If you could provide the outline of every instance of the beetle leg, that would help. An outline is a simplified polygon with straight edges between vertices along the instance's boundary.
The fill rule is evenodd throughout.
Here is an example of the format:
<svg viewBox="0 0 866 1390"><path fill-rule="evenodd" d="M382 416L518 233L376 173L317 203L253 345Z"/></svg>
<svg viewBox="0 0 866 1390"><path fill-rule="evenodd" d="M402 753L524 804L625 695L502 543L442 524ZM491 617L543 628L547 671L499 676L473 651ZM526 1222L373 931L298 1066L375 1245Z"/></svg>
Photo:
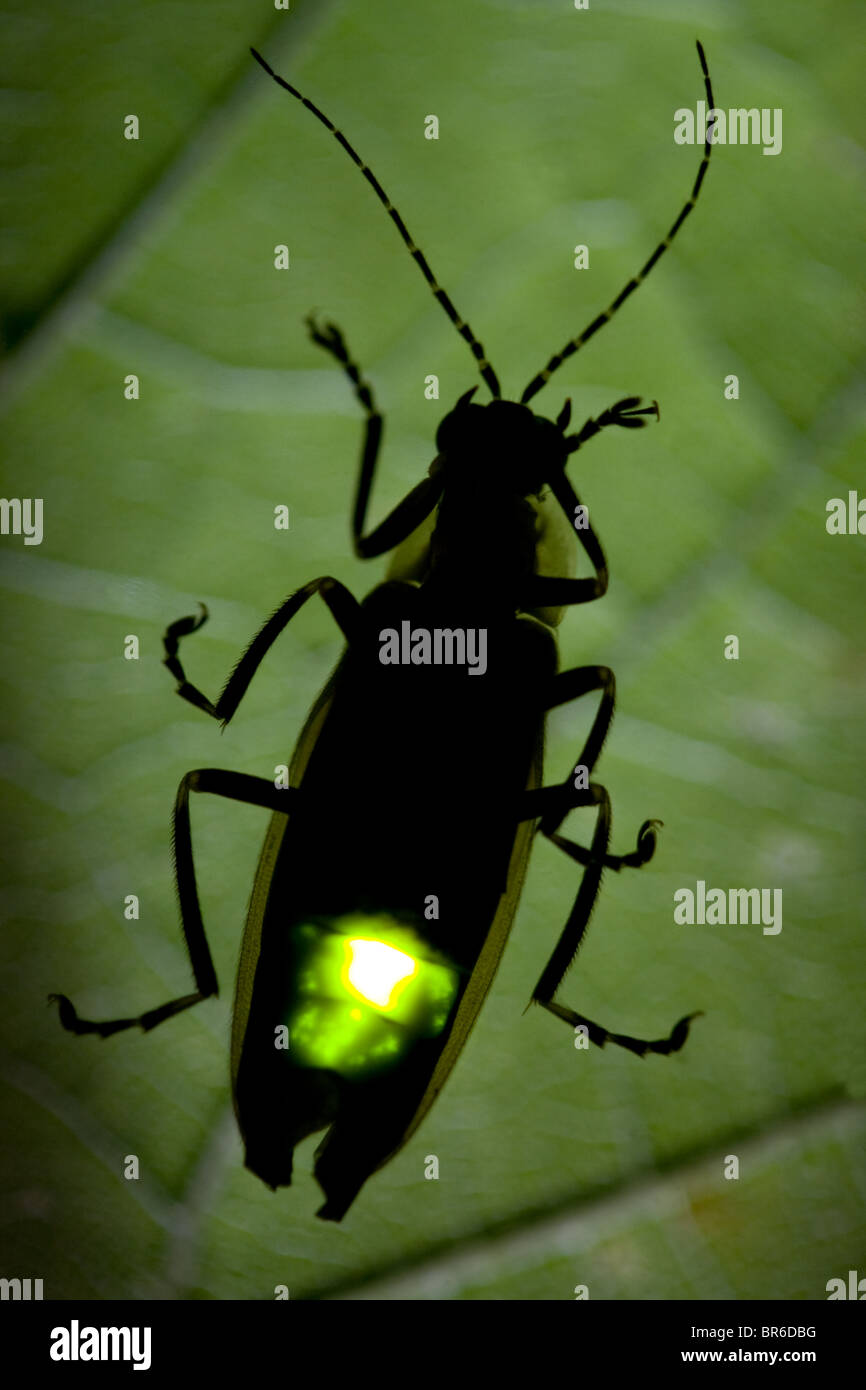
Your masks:
<svg viewBox="0 0 866 1390"><path fill-rule="evenodd" d="M680 1050L688 1039L691 1021L702 1015L702 1011L693 1012L678 1021L667 1038L656 1040L646 1040L612 1033L572 1010L554 1001L533 1000L566 1022L573 1028L580 1026L586 1027L590 1041L599 1046L611 1042L633 1052L639 1056L644 1056L649 1052L664 1055L669 1055Z"/></svg>
<svg viewBox="0 0 866 1390"><path fill-rule="evenodd" d="M279 789L266 779L220 769L199 769L186 773L179 786L174 809L173 838L176 880L183 930L198 992L174 999L140 1016L99 1022L81 1019L68 997L61 994L51 994L48 1001L58 1003L62 1027L76 1034L96 1033L103 1037L137 1026L147 1031L206 998L218 995L218 984L202 920L196 885L189 820L189 791L206 792L288 814L290 800L296 789L289 788Z"/></svg>
<svg viewBox="0 0 866 1390"><path fill-rule="evenodd" d="M570 525L574 525L577 535L596 573L596 579L559 578L551 576L535 576L530 585L529 597L523 606L530 609L547 606L556 607L593 601L606 593L609 578L606 559L599 539L589 522L587 510L580 501L566 473L564 465L549 479L550 487ZM606 426L615 424L628 428L638 428L646 424L644 416L655 415L658 419L658 404L654 401L652 407L639 410L640 397L628 397L618 402L595 419L589 419L577 435L568 437L569 452L573 453ZM582 525L576 524L580 512Z"/></svg>
<svg viewBox="0 0 866 1390"><path fill-rule="evenodd" d="M294 615L312 595L320 593L348 642L356 635L360 605L348 589L336 579L325 576L309 582L287 599L265 623L253 639L231 674L221 695L215 704L187 680L177 653L180 638L200 628L207 619L207 609L201 604L202 614L198 617L185 617L170 625L162 639L167 654L163 662L178 681L177 694L224 724L231 719L266 653Z"/></svg>
<svg viewBox="0 0 866 1390"><path fill-rule="evenodd" d="M593 437L606 427L612 425L632 429L645 427L648 422L644 417L654 416L657 422L661 417L657 400L650 407L641 407L641 397L627 397L620 400L597 417L588 419L576 435L566 436L567 452L569 456L576 452Z"/></svg>
<svg viewBox="0 0 866 1390"><path fill-rule="evenodd" d="M588 781L599 757L612 721L615 703L616 686L614 673L609 667L599 665L579 667L560 673L552 679L545 705L546 711L595 691L602 691L602 696L591 727L574 769L585 768L585 776ZM561 811L543 814L541 829L547 836L556 831L570 808L567 800ZM563 786L566 791L574 789L574 774L570 773Z"/></svg>
<svg viewBox="0 0 866 1390"><path fill-rule="evenodd" d="M656 828L664 824L658 820L647 820L642 823L637 835L637 845L635 850L623 855L604 853L603 866L618 872L623 867L641 868L653 858L657 844ZM589 866L593 861L592 851L557 833L551 833L547 837L567 854L570 858L584 866Z"/></svg>
<svg viewBox="0 0 866 1390"><path fill-rule="evenodd" d="M373 558L396 548L422 524L435 508L444 490L444 476L441 472L434 476L428 476L415 486L376 528L365 537L359 533L367 500L365 496L359 518L358 501L353 529L355 552L360 558ZM363 477L359 483L359 499L362 491Z"/></svg>
<svg viewBox="0 0 866 1390"><path fill-rule="evenodd" d="M183 930L196 982L205 997L218 994L218 985L203 924L197 890L191 838L189 808L189 791L204 792L262 807L271 811L288 813L290 803L297 795L297 788L276 788L272 781L247 774L219 769L196 769L185 774L178 787L173 815L173 842L176 882Z"/></svg>
<svg viewBox="0 0 866 1390"><path fill-rule="evenodd" d="M548 480L550 487L570 525L575 525L577 535L596 573L596 579L559 578L551 576L535 576L529 585L529 597L523 603L523 608L530 609L547 606L556 607L592 601L602 596L608 588L608 570L603 548L588 519L587 510L580 501L566 473L564 465ZM589 418L577 435L567 437L568 452L573 453L607 425L618 425L628 428L640 428L648 422L642 417L652 415L659 419L658 403L654 401L651 407L640 409L640 397L627 397L619 401L595 419ZM578 526L576 521L579 510L583 524Z"/></svg>
<svg viewBox="0 0 866 1390"><path fill-rule="evenodd" d="M68 997L61 994L48 995L48 1001L59 1005L60 1022L64 1029L78 1035L95 1033L104 1038L129 1028L138 1026L147 1031L167 1019L207 998L205 994L198 992L171 1001L138 1017L97 1022L81 1019Z"/></svg>
<svg viewBox="0 0 866 1390"><path fill-rule="evenodd" d="M211 701L187 681L183 667L177 655L180 639L196 631L206 623L209 615L206 605L199 602L199 615L188 615L170 624L163 636L163 644L166 654L162 662L178 682L177 692L184 698L213 717L218 717L215 707Z"/></svg>
<svg viewBox="0 0 866 1390"><path fill-rule="evenodd" d="M609 576L606 558L600 542L588 520L585 525L578 527L575 532L595 571L596 578L578 578L535 575L529 580L520 604L523 610L571 605L594 601L607 592ZM579 509L585 521L587 514L563 469L550 479L550 487L571 526Z"/></svg>
<svg viewBox="0 0 866 1390"><path fill-rule="evenodd" d="M580 792L569 790L568 783L538 788L523 794L516 819L525 820L554 815L558 824L569 810L598 805L604 788L594 783ZM624 867L642 867L652 859L657 845L657 830L664 823L656 819L648 819L643 822L638 832L636 849L624 855L616 855L605 852L602 858L603 867L618 871ZM595 861L594 852L553 831L545 830L543 818L539 830L574 860L586 867Z"/></svg>
<svg viewBox="0 0 866 1390"><path fill-rule="evenodd" d="M574 769L583 768L587 783L599 757L612 719L615 701L615 677L610 668L603 666L584 666L557 674L552 681L543 708L547 710L597 690L602 691L602 698L589 733ZM587 787L577 788L571 772L563 783L524 792L519 805L518 820L542 817L540 830L551 839L571 809L597 803L597 798L587 795ZM650 860L655 846L654 826L662 825L660 821L645 821L638 834L638 848L634 853L624 856L606 856L604 865L618 870L624 864L638 866ZM575 853L571 856L586 864L592 853L573 845ZM573 842L563 840L561 847L565 847Z"/></svg>
<svg viewBox="0 0 866 1390"><path fill-rule="evenodd" d="M598 578L573 578L535 575L524 590L520 606L523 611L534 612L539 609L561 607L591 602L603 596L607 592L608 575L606 567L599 571ZM585 547L586 543L584 533L580 533Z"/></svg>
<svg viewBox="0 0 866 1390"><path fill-rule="evenodd" d="M365 433L362 447L360 468L353 510L352 535L356 553L363 558L368 552L363 548L369 541L363 534L366 511L376 466L384 424L383 417L376 407L371 386L361 374L357 365L350 356L341 331L331 322L320 328L311 314L306 320L309 333L314 342L330 353L341 365L352 384L355 396L365 413Z"/></svg>
<svg viewBox="0 0 866 1390"><path fill-rule="evenodd" d="M588 790L578 794L586 804L591 800L598 806L598 812L590 849L590 861L583 876L567 922L533 993L533 1001L546 1003L552 1000L561 981L571 964L580 946L597 898L610 834L611 806L607 790L599 784L593 784Z"/></svg>
<svg viewBox="0 0 866 1390"><path fill-rule="evenodd" d="M590 789L598 806L598 814L590 852L590 861L582 878L571 912L558 942L533 992L532 1001L539 1004L574 1027L585 1026L590 1040L599 1046L612 1042L642 1056L649 1052L667 1055L680 1049L687 1039L691 1020L700 1014L694 1013L680 1019L666 1039L648 1040L613 1033L554 1000L554 996L580 946L598 894L610 828L611 812L609 796L605 788L594 783Z"/></svg>
<svg viewBox="0 0 866 1390"><path fill-rule="evenodd" d="M372 389L349 354L342 333L333 323L320 328L311 315L306 321L312 340L332 354L342 366L353 385L355 395L365 413L366 425L352 518L352 537L356 555L360 558L373 558L389 551L405 540L430 513L438 501L442 491L443 479L426 478L368 535L363 535L367 511L384 425L383 417L375 406Z"/></svg>
<svg viewBox="0 0 866 1390"><path fill-rule="evenodd" d="M646 1052L668 1053L679 1050L685 1042L694 1013L680 1020L667 1039L649 1041L612 1033L553 1000L555 993L580 947L597 898L603 868L640 867L650 860L655 849L657 821L645 821L639 830L636 850L624 857L608 854L611 819L610 797L605 787L595 782L578 789L571 773L564 783L525 792L520 801L520 819L541 816L539 829L568 855L586 867L566 925L534 991L532 999L574 1026L586 1026L590 1040L602 1047L608 1040L644 1056ZM602 699L576 766L584 769L587 780L596 764L614 713L615 679L611 669L603 666L589 666L570 669L554 677L544 706L546 710L596 690L602 690ZM594 804L599 809L589 850L556 833L569 810Z"/></svg>

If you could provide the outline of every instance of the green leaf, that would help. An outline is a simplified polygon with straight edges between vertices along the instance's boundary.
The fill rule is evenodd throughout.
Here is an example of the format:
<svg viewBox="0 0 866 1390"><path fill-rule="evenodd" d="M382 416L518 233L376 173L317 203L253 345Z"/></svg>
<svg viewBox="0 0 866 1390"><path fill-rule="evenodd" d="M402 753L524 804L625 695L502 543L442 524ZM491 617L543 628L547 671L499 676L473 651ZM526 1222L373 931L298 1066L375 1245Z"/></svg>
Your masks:
<svg viewBox="0 0 866 1390"><path fill-rule="evenodd" d="M573 8L527 0L260 8L221 1L117 8L6 4L8 129L15 154L3 222L5 496L44 499L44 541L0 536L4 605L3 1084L4 1271L44 1278L46 1298L269 1298L285 1283L294 1297L570 1299L582 1283L593 1298L824 1298L827 1280L866 1265L863 1141L864 538L826 533L826 502L863 486L861 185L854 10L840 1L737 11L684 3ZM72 1039L44 1001L62 989L88 1018L135 1014L191 988L172 884L169 826L175 788L186 769L219 765L272 778L341 649L327 610L303 611L272 652L226 735L176 698L161 663L164 626L206 601L212 620L189 647L190 678L213 695L263 618L304 581L332 572L361 597L385 572L350 556L348 523L363 422L345 377L309 341L302 320L312 308L340 324L388 419L373 508L376 521L426 473L439 418L477 379L472 358L433 300L368 185L323 128L252 63L249 43L324 109L368 161L512 395L616 295L670 225L696 174L700 150L673 143L674 111L703 97L694 32L706 47L718 106L783 109L783 152L717 145L699 202L676 244L614 322L559 371L534 406L553 417L570 396L575 425L629 394L661 402L661 423L592 440L569 470L609 556L611 588L602 602L566 612L560 634L562 667L606 662L617 672L618 714L597 771L614 800L614 850L627 851L645 817L666 822L655 860L639 873L608 874L584 945L560 998L613 1030L660 1037L686 1011L704 1010L683 1053L669 1059L576 1049L569 1029L526 1002L572 906L578 867L547 842L537 843L512 937L491 995L447 1088L408 1147L366 1186L341 1228L316 1221L311 1138L296 1153L297 1184L274 1195L245 1170L229 1103L228 1048L233 971L265 817L254 808L196 800L194 834L203 909L223 994L152 1032ZM675 925L674 892L708 886L782 889L783 927ZM546 780L560 780L576 759L594 710L591 698L550 716ZM568 830L587 841L592 817L574 813ZM573 269L574 244L589 244L589 269ZM122 138L127 114L139 115L140 140ZM276 505L290 507L290 530L273 529ZM290 270L273 269L279 243L290 246ZM423 1180L429 1153L440 1158L440 1180ZM127 635L139 637L140 660L123 660ZM440 377L440 401L424 399L428 374ZM124 919L126 895L140 897L140 919ZM124 399L127 375L139 376L140 399ZM439 140L423 138L429 113L439 116ZM727 635L739 637L739 660L724 659ZM134 1153L142 1176L122 1177Z"/></svg>

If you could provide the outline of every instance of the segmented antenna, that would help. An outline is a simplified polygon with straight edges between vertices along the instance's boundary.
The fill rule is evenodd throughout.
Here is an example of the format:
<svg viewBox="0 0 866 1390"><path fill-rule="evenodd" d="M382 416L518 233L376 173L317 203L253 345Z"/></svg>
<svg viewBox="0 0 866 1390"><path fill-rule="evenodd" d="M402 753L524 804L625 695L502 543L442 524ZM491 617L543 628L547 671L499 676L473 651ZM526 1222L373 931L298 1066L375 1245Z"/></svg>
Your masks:
<svg viewBox="0 0 866 1390"><path fill-rule="evenodd" d="M251 48L252 55L277 84L302 103L331 133L349 155L371 186L394 223L402 239L448 318L468 344L477 362L480 373L495 399L501 396L498 378L486 356L482 345L469 326L458 314L449 296L438 283L424 255L415 244L398 212L375 176L345 137L319 108L292 85L277 74L255 49Z"/></svg>
<svg viewBox="0 0 866 1390"><path fill-rule="evenodd" d="M629 281L617 297L604 312L597 316L579 336L570 340L562 350L550 358L545 368L532 379L522 394L521 401L525 404L544 386L560 365L583 346L604 324L608 322L649 273L672 242L686 218L696 203L711 155L709 126L705 136L704 152L692 192L666 236L658 245L638 274ZM708 108L713 110L714 104L711 82L703 48L698 40L697 49L704 77Z"/></svg>

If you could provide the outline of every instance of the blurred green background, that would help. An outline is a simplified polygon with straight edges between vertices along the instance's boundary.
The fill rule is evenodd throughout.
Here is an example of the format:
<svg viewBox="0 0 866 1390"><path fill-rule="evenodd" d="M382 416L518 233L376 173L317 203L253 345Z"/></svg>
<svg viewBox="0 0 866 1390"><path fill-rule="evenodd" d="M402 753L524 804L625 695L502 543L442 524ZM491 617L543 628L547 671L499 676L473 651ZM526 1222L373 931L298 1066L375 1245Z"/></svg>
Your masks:
<svg viewBox="0 0 866 1390"><path fill-rule="evenodd" d="M300 1297L567 1299L584 1283L593 1299L824 1299L826 1280L866 1266L864 983L864 538L825 533L825 502L863 484L860 25L851 3L599 3L580 13L566 0L384 0L362 5L294 0L289 13L245 0L69 6L4 3L2 287L4 496L45 498L43 545L0 537L3 595L2 1088L0 1275L44 1278L46 1298L271 1298L278 1283ZM385 571L351 558L347 524L362 426L345 378L308 340L301 319L313 307L341 324L388 417L374 519L425 473L437 420L476 379L470 355L431 297L370 190L328 134L251 62L250 42L333 116L373 167L512 395L616 294L668 227L693 182L699 150L673 144L673 110L704 97L694 37L705 44L719 106L783 108L783 153L718 145L699 204L674 249L621 314L534 402L550 416L571 396L577 423L628 393L660 400L660 425L596 439L570 470L608 553L612 583L605 601L568 613L561 629L562 665L608 662L618 674L618 714L598 772L614 799L614 848L626 850L645 816L666 822L657 857L644 873L609 877L562 999L612 1029L658 1037L685 1011L705 1009L685 1051L671 1060L574 1049L569 1029L526 1003L576 891L576 867L548 843L537 844L511 941L488 1003L444 1094L406 1150L366 1187L341 1227L316 1221L311 1138L297 1153L297 1185L274 1195L244 1170L228 1096L228 1036L235 958L266 813L199 797L193 811L200 890L223 995L145 1036L136 1030L106 1042L63 1034L45 995L63 989L87 1017L138 1013L190 988L171 875L168 828L175 787L187 768L217 765L273 777L341 648L324 607L309 605L277 645L226 735L176 698L160 660L164 625L206 600L212 621L185 651L191 678L213 695L264 616L309 577L332 572L361 596ZM784 928L674 926L673 892L700 879L712 886L782 888ZM551 717L547 780L564 777L592 717L589 700ZM290 245L291 270L273 270L273 246ZM140 1156L141 1180L123 1181L124 1155ZM590 244L590 269L572 269L576 242ZM141 920L123 919L126 894L140 895ZM126 634L140 637L141 660L122 659ZM426 1154L439 1155L440 1181L422 1179ZM273 530L277 504L291 507L291 530ZM126 374L140 376L140 400L123 399ZM440 376L441 400L423 399L427 374ZM727 634L740 637L739 661L722 658ZM140 117L140 140L122 138L129 113ZM727 374L739 375L739 401L722 396ZM422 138L429 113L440 118L439 141ZM729 1154L741 1160L738 1181L722 1176Z"/></svg>

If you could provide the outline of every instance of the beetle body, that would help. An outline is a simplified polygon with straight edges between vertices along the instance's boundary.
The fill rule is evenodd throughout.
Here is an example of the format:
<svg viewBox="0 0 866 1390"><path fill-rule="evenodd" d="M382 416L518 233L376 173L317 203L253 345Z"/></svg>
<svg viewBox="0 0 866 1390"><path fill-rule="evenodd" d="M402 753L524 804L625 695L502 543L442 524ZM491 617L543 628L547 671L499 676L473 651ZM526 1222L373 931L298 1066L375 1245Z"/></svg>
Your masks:
<svg viewBox="0 0 866 1390"><path fill-rule="evenodd" d="M177 620L164 633L165 661L183 699L224 725L232 718L262 661L298 610L314 596L327 605L347 645L301 732L285 787L258 776L212 768L196 769L182 777L174 808L174 856L182 926L197 988L137 1016L98 1022L81 1018L66 995L54 995L66 1030L105 1037L137 1025L147 1031L219 992L198 898L190 825L190 793L209 793L268 809L271 818L255 877L242 945L233 1013L231 1056L232 1093L250 1170L274 1189L291 1183L294 1145L310 1134L326 1129L314 1171L326 1197L319 1216L340 1221L366 1179L408 1140L444 1085L488 991L513 920L534 834L542 833L583 870L572 907L531 999L600 1046L610 1041L639 1055L675 1053L685 1042L694 1013L681 1018L668 1036L653 1041L608 1031L555 998L581 943L606 869L642 868L654 855L657 821L644 821L628 854L610 851L610 796L593 774L614 712L615 682L609 667L593 664L558 672L555 630L566 608L601 598L609 582L605 554L567 475L567 461L605 428L641 429L659 410L627 396L569 435L570 403L551 421L527 405L561 365L609 321L661 258L697 200L711 152L709 128L693 191L665 238L618 296L532 378L518 401L502 400L499 382L479 340L458 313L370 169L322 111L254 54L269 75L331 132L370 184L449 319L468 344L493 400L480 406L467 391L440 424L429 475L369 534L364 527L382 433L382 416L337 327L308 321L313 340L341 364L366 418L352 522L354 552L363 559L393 553L387 578L361 603L332 575L312 580L284 601L256 634L215 703L187 678L178 646L206 620L207 612ZM599 701L589 732L564 782L542 785L544 726L547 710L594 693ZM570 810L584 807L596 816L589 846L561 833ZM591 575L576 577L577 542L590 560ZM715 104L705 58L698 44L709 110Z"/></svg>
<svg viewBox="0 0 866 1390"><path fill-rule="evenodd" d="M541 783L545 696L557 666L552 627L517 609L515 586L546 565L561 567L576 542L521 491L526 479L490 498L490 479L483 480L483 501L473 527L457 449L437 459L447 480L431 540L410 538L405 551L419 580L394 578L406 561L398 554L389 578L361 604L358 632L310 714L290 768L297 810L272 818L250 905L235 1003L232 1052L235 1105L251 1169L275 1188L290 1181L292 1146L308 1134L333 1125L317 1155L316 1174L328 1198L321 1215L339 1218L365 1178L407 1140L447 1078L483 1001L509 932L528 858L532 824L518 819L520 793ZM442 981L442 1004L419 1030L353 995L338 975L334 958L352 934L389 937L389 927L426 967L436 965ZM465 664L382 663L382 632L457 633L472 620L485 632L486 669L474 680ZM464 406L461 415L494 415L490 458L496 464L496 413L534 418L528 408L496 401L488 408ZM497 549L509 569L490 590ZM288 1027L289 1048L274 1048L275 1024ZM329 1057L328 1036L345 1038L345 1051ZM506 546L490 512L513 527ZM299 998L297 980L306 969L314 978ZM424 986L419 972L405 993ZM316 957L333 962L316 974Z"/></svg>

